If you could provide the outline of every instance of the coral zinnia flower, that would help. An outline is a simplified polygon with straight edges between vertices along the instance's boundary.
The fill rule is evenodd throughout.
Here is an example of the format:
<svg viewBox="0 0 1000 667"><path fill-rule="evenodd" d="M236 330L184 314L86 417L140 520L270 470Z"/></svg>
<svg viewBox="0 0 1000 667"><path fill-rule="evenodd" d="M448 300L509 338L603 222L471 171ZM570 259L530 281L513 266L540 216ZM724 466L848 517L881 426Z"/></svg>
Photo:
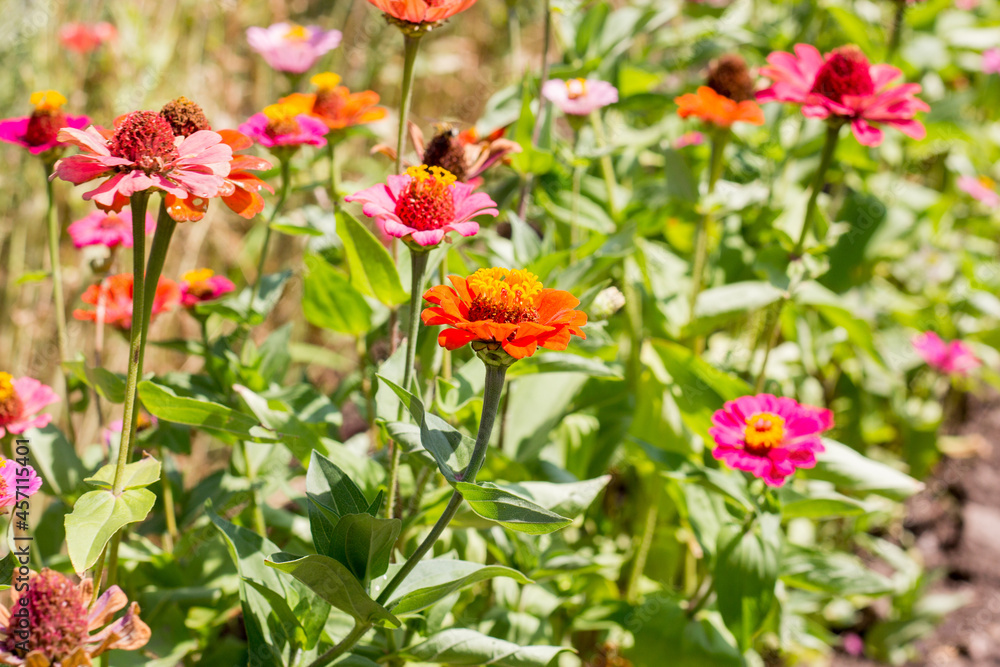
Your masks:
<svg viewBox="0 0 1000 667"><path fill-rule="evenodd" d="M77 53L85 54L95 50L105 43L115 40L117 36L117 31L114 25L105 21L94 23L67 23L60 27L58 34L59 41L66 48Z"/></svg>
<svg viewBox="0 0 1000 667"><path fill-rule="evenodd" d="M409 136L420 162L428 167L437 166L449 171L461 182L478 182L481 174L508 155L521 152L522 148L517 142L504 138L505 129L501 128L488 135L485 139L480 139L474 127L461 132L447 124L440 125L430 142L426 143L422 132L416 124L408 122ZM372 148L372 153L382 153L395 161L397 151L385 144L379 144Z"/></svg>
<svg viewBox="0 0 1000 667"><path fill-rule="evenodd" d="M116 585L110 586L88 610L94 584L89 578L75 585L64 575L46 568L30 577L27 588L14 598L12 609L26 609L30 620L25 628L21 616L14 615L6 606L0 605L0 664L34 667L81 667L93 664L92 658L110 650L134 650L146 645L151 635L150 629L139 617L140 608L134 601L129 605L125 593ZM128 609L122 617L111 622L115 614L128 605Z"/></svg>
<svg viewBox="0 0 1000 667"><path fill-rule="evenodd" d="M0 514L5 513L5 508L13 506L17 502L33 495L40 489L43 481L30 465L21 465L14 459L0 459Z"/></svg>
<svg viewBox="0 0 1000 667"><path fill-rule="evenodd" d="M926 332L913 336L912 343L914 348L927 364L943 373L951 375L964 376L979 367L982 363L969 346L965 342L958 340L947 342L943 340L934 332Z"/></svg>
<svg viewBox="0 0 1000 667"><path fill-rule="evenodd" d="M850 46L837 49L824 57L813 45L796 44L795 55L785 52L772 52L767 59L770 65L760 70L761 75L772 79L772 86L756 94L760 102L776 101L801 104L804 116L851 123L852 132L860 144L867 146L879 146L883 139L883 132L871 123L888 125L917 140L923 139L926 134L924 126L913 118L918 111L929 111L929 105L914 96L921 91L921 85L912 83L892 85L893 81L902 76L902 70L887 64L871 65L858 47Z"/></svg>
<svg viewBox="0 0 1000 667"><path fill-rule="evenodd" d="M364 215L375 218L381 230L389 236L411 240L422 247L438 245L449 231L455 231L464 236L473 236L479 231L479 225L471 219L482 214L497 216L499 212L494 201L486 193L474 192L475 184L457 183L454 175L442 168L421 166L409 167L404 175L389 175L386 184L379 184L346 197L345 201L362 202Z"/></svg>
<svg viewBox="0 0 1000 667"><path fill-rule="evenodd" d="M565 114L577 116L585 116L598 109L618 101L618 91L613 85L604 81L578 78L569 80L550 79L543 84L541 92L544 97L555 104Z"/></svg>
<svg viewBox="0 0 1000 667"><path fill-rule="evenodd" d="M301 26L293 23L281 22L267 28L251 27L246 30L247 41L251 48L258 52L273 69L294 74L300 74L311 68L319 58L339 45L343 34L337 30L324 31L317 26Z"/></svg>
<svg viewBox="0 0 1000 667"><path fill-rule="evenodd" d="M264 202L259 190L266 189L273 194L271 186L251 172L271 169L271 162L255 156L235 154L239 151L251 147L254 141L237 130L218 130L223 142L233 151L229 172L218 195L230 210L247 219L252 218L263 210ZM201 106L182 96L166 104L160 113L169 123L176 137L185 138L201 130L212 130ZM203 218L210 200L194 197L182 199L167 194L165 201L168 213L175 221L182 222L196 221Z"/></svg>
<svg viewBox="0 0 1000 667"><path fill-rule="evenodd" d="M98 322L100 310L104 309L102 321L125 331L131 327L133 311L133 275L128 273L110 276L100 283L89 286L80 299L85 303L95 306L97 310L76 309L73 314L77 320ZM157 315L171 309L180 302L181 294L180 288L174 281L161 277L158 283L153 305L151 320Z"/></svg>
<svg viewBox="0 0 1000 667"><path fill-rule="evenodd" d="M13 378L9 373L0 372L0 439L7 433L19 434L31 428L43 428L51 422L52 416L41 412L44 408L59 401L57 394L48 386L30 377Z"/></svg>
<svg viewBox="0 0 1000 667"><path fill-rule="evenodd" d="M181 296L181 305L187 308L191 308L198 303L217 299L223 295L235 290L234 282L223 276L217 275L210 269L204 268L183 274L180 284Z"/></svg>
<svg viewBox="0 0 1000 667"><path fill-rule="evenodd" d="M992 208L1000 207L1000 196L995 189L996 184L990 178L983 176L978 178L971 176L960 176L957 180L957 186L975 199Z"/></svg>
<svg viewBox="0 0 1000 667"><path fill-rule="evenodd" d="M587 338L581 328L587 321L587 314L573 309L580 303L578 299L566 291L543 287L536 276L524 270L509 270L505 268L478 269L468 279L453 275L448 277L453 286L438 285L423 294L424 299L437 306L422 311L422 320L427 325L443 325L447 327L439 333L438 341L441 346L453 350L473 341L501 347L511 357L518 359L533 355L538 346L553 350L565 350L572 335Z"/></svg>
<svg viewBox="0 0 1000 667"><path fill-rule="evenodd" d="M0 140L27 148L33 155L40 155L64 145L58 137L60 130L67 127L77 129L85 127L89 122L88 116L68 116L60 109L66 102L66 98L56 91L49 90L32 93L30 101L35 108L30 116L7 119L0 121Z"/></svg>
<svg viewBox="0 0 1000 667"><path fill-rule="evenodd" d="M406 24L418 25L428 29L432 28L434 24L444 21L474 5L477 0L369 0L369 2L385 14L387 18Z"/></svg>
<svg viewBox="0 0 1000 667"><path fill-rule="evenodd" d="M718 445L712 451L713 456L733 468L749 472L771 486L780 487L797 468L810 468L815 466L817 454L825 450L818 434L833 427L833 416L830 410L800 404L791 398L761 394L754 396L745 396L725 403L724 407L713 414L712 421L714 425L708 432Z"/></svg>
<svg viewBox="0 0 1000 667"><path fill-rule="evenodd" d="M721 128L729 128L736 122L745 122L755 125L763 125L765 119L762 111L756 103L750 100L737 102L720 94L706 86L698 87L697 94L686 94L674 99L679 106L677 113L682 118L696 116L705 122Z"/></svg>
<svg viewBox="0 0 1000 667"><path fill-rule="evenodd" d="M104 176L111 176L95 189L82 195L85 200L93 199L100 207L118 212L133 193L151 189L156 189L181 199L189 197L208 198L217 196L224 183L224 177L229 174L232 151L219 134L208 130L199 131L184 139L175 138L172 128L165 118L154 111L136 111L122 117L109 141L93 125L85 131L67 128L59 132L59 140L79 146L84 152L65 158L56 163L54 176L78 185Z"/></svg>
<svg viewBox="0 0 1000 667"><path fill-rule="evenodd" d="M380 120L386 116L387 110L383 107L377 106L380 98L376 92L369 90L352 94L347 87L338 85L341 77L331 72L325 72L314 76L309 80L317 87L317 92L312 94L295 93L279 100L279 102L298 106L302 112L322 121L331 130L339 130Z"/></svg>
<svg viewBox="0 0 1000 667"><path fill-rule="evenodd" d="M97 245L114 248L119 246L129 248L133 246L132 214L130 209L123 209L120 213L96 211L70 224L67 230L76 248ZM152 215L147 212L146 217L146 233L151 234L155 229L155 220Z"/></svg>
<svg viewBox="0 0 1000 667"><path fill-rule="evenodd" d="M248 136L256 142L268 148L285 148L296 149L302 145L325 146L328 129L325 123L305 113L300 105L288 103L280 103L267 106L263 111L253 115L246 122L239 126L239 131Z"/></svg>

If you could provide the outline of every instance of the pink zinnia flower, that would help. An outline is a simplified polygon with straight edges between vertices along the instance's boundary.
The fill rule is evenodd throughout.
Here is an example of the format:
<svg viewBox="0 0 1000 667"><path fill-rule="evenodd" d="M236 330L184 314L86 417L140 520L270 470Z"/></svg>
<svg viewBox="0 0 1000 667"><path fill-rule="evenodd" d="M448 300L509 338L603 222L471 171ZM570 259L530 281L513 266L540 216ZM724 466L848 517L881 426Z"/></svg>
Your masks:
<svg viewBox="0 0 1000 667"><path fill-rule="evenodd" d="M704 144L705 139L703 133L696 131L692 131L682 135L675 140L672 147L676 150L689 146Z"/></svg>
<svg viewBox="0 0 1000 667"><path fill-rule="evenodd" d="M239 131L256 142L268 148L297 148L302 145L326 146L326 134L330 131L324 122L305 113L298 105L290 103L279 103L267 106L263 111L253 115L246 122L239 126Z"/></svg>
<svg viewBox="0 0 1000 667"><path fill-rule="evenodd" d="M183 275L180 284L182 306L190 308L201 302L214 300L219 298L223 295L235 291L235 284L226 277L214 274L211 269L205 268L188 272Z"/></svg>
<svg viewBox="0 0 1000 667"><path fill-rule="evenodd" d="M388 17L400 22L419 25L437 23L445 20L467 9L475 4L476 0L369 0L370 3L383 12Z"/></svg>
<svg viewBox="0 0 1000 667"><path fill-rule="evenodd" d="M407 169L405 174L388 176L387 184L379 184L346 197L345 202L357 201L363 203L363 211L366 216L375 218L381 230L389 236L411 240L420 246L438 245L449 231L455 231L464 236L476 235L480 225L471 219L482 214L497 216L499 212L494 201L485 193L475 192L475 184L456 182L455 176L443 168L418 165Z"/></svg>
<svg viewBox="0 0 1000 667"><path fill-rule="evenodd" d="M60 140L79 146L84 152L63 159L56 163L54 176L78 185L99 178L111 176L99 186L83 195L84 200L93 200L104 209L120 211L132 194L149 189L156 189L181 199L189 197L208 198L217 197L231 168L232 150L218 133L206 130L199 131L186 138L175 137L170 122L154 111L136 111L123 116L109 140L93 126L84 131L66 128L59 133Z"/></svg>
<svg viewBox="0 0 1000 667"><path fill-rule="evenodd" d="M958 340L947 342L942 339L934 332L927 332L913 336L912 343L914 348L927 364L945 374L961 376L967 375L973 370L979 367L982 363L969 346L965 342Z"/></svg>
<svg viewBox="0 0 1000 667"><path fill-rule="evenodd" d="M762 102L783 102L801 104L804 116L851 123L852 131L860 144L867 146L878 146L883 141L883 133L871 123L888 125L917 140L923 139L926 134L924 126L913 118L918 111L929 111L929 105L914 96L921 91L920 85L911 83L892 85L892 81L902 76L902 71L890 65L871 65L859 48L852 46L843 47L823 56L813 45L796 44L794 55L786 52L772 52L767 59L770 65L761 68L760 75L772 80L772 86L757 93L757 99Z"/></svg>
<svg viewBox="0 0 1000 667"><path fill-rule="evenodd" d="M0 439L7 433L19 434L31 428L43 428L51 422L52 416L41 412L45 407L60 400L52 388L32 378L24 377L15 379L8 373L0 372Z"/></svg>
<svg viewBox="0 0 1000 667"><path fill-rule="evenodd" d="M72 51L83 54L88 53L95 50L103 44L117 39L117 30L110 22L84 23L73 23L64 24L59 30L58 37L63 46Z"/></svg>
<svg viewBox="0 0 1000 667"><path fill-rule="evenodd" d="M247 41L250 47L259 53L272 68L279 71L300 74L311 68L319 58L339 45L343 34L337 30L324 31L317 26L301 26L293 23L281 22L267 28L251 27L246 30Z"/></svg>
<svg viewBox="0 0 1000 667"><path fill-rule="evenodd" d="M825 451L819 435L833 426L833 414L828 410L800 404L793 399L765 394L747 396L725 403L724 407L713 414L712 421L714 426L708 431L717 444L712 453L715 458L724 462L730 467L748 472L761 479L769 486L780 487L797 468L812 468L816 462L816 454Z"/></svg>
<svg viewBox="0 0 1000 667"><path fill-rule="evenodd" d="M36 107L30 116L0 120L0 140L27 148L33 155L39 155L64 146L58 136L62 128L83 128L90 122L87 116L70 116L61 111L62 105L66 103L66 98L55 90L33 92L29 101Z"/></svg>
<svg viewBox="0 0 1000 667"><path fill-rule="evenodd" d="M982 71L985 73L1000 73L1000 48L990 48L983 52L982 57Z"/></svg>
<svg viewBox="0 0 1000 667"><path fill-rule="evenodd" d="M960 176L957 180L957 186L975 199L992 208L1000 207L1000 196L995 189L995 183L987 177L983 176L978 178L971 176Z"/></svg>
<svg viewBox="0 0 1000 667"><path fill-rule="evenodd" d="M541 91L542 95L557 106L564 114L585 116L596 110L618 101L618 91L613 85L604 81L577 78L565 81L557 79L551 79L545 82Z"/></svg>
<svg viewBox="0 0 1000 667"><path fill-rule="evenodd" d="M34 495L42 485L42 480L30 465L19 465L15 459L0 459L0 513L4 512L4 508L12 506L20 499Z"/></svg>
<svg viewBox="0 0 1000 667"><path fill-rule="evenodd" d="M120 246L128 248L133 247L132 221L131 210L125 209L120 213L96 211L70 224L67 230L76 248L97 245L113 248ZM146 234L152 234L155 229L155 218L147 211L146 218Z"/></svg>

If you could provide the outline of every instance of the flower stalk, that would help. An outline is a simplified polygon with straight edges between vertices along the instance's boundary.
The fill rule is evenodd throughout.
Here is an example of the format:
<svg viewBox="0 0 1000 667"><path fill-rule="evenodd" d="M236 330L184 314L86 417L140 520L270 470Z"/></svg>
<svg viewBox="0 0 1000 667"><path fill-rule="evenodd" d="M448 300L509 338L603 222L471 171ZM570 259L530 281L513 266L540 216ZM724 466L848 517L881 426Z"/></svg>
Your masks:
<svg viewBox="0 0 1000 667"><path fill-rule="evenodd" d="M821 155L820 163L815 173L811 187L810 197L808 201L800 235L793 252L793 257L799 257L808 235L813 226L813 222L816 214L818 197L825 184L826 174L832 162L839 138L842 123L834 121L828 124L825 141Z"/></svg>
<svg viewBox="0 0 1000 667"><path fill-rule="evenodd" d="M47 161L43 163L45 173L47 204L46 215L49 251L53 285L53 303L55 315L60 362L70 361L69 342L67 332L65 301L60 257L59 250L61 231L57 217L53 184L51 179L52 173L52 164ZM63 372L63 385L64 397L67 402L66 423L71 433L73 428L69 405L69 383L67 374Z"/></svg>
<svg viewBox="0 0 1000 667"><path fill-rule="evenodd" d="M280 174L281 182L278 200L268 219L263 243L258 261L257 270L251 296L249 307L252 311L254 302L258 296L269 246L273 230L271 226L281 211L287 198L290 181L290 164L288 155L281 155L280 160Z"/></svg>
<svg viewBox="0 0 1000 667"><path fill-rule="evenodd" d="M404 62L399 123L397 137L397 147L395 163L395 174L402 174L402 158L407 122L411 106L412 94L413 73L420 42L421 33L412 34L404 31Z"/></svg>
<svg viewBox="0 0 1000 667"><path fill-rule="evenodd" d="M693 322L697 299L703 288L705 266L707 262L709 229L713 221L713 214L710 208L706 207L703 217L699 220L696 231L694 262L692 270L692 290L690 298L690 317ZM714 192L716 184L722 174L724 167L724 151L731 137L731 131L727 128L716 130L712 136L711 153L707 184L707 195L709 199ZM695 353L700 355L704 348L704 338L700 336L695 339Z"/></svg>

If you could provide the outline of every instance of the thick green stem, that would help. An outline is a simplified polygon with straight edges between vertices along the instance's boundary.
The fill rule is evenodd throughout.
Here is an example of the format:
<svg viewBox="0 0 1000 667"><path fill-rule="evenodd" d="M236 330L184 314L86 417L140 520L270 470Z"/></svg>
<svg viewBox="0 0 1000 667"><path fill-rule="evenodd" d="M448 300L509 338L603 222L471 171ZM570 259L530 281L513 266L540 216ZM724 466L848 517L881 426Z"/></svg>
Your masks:
<svg viewBox="0 0 1000 667"><path fill-rule="evenodd" d="M263 243L258 261L257 270L251 296L249 308L252 310L260 288L261 280L264 274L264 268L272 233L271 225L276 219L282 209L287 198L290 181L290 164L287 156L282 156L280 160L280 174L281 182L278 200L268 219Z"/></svg>
<svg viewBox="0 0 1000 667"><path fill-rule="evenodd" d="M348 651L373 627L371 623L362 623L358 622L352 630L342 641L312 662L308 667L321 667L328 664Z"/></svg>
<svg viewBox="0 0 1000 667"><path fill-rule="evenodd" d="M693 323L697 299L703 287L705 266L707 262L709 229L713 220L713 214L709 204L697 226L692 274L692 289L690 299L690 318ZM716 184L722 174L724 167L724 150L731 136L731 131L719 129L713 134L710 163L707 184L707 195L709 199L714 192ZM700 354L704 348L704 338L698 335L694 344L696 354Z"/></svg>
<svg viewBox="0 0 1000 667"><path fill-rule="evenodd" d="M263 513L263 501L257 481L256 469L254 470L247 453L246 443L243 441L239 441L238 445L245 469L245 473L251 487L250 506L254 531L261 535L266 537L267 533L266 522Z"/></svg>
<svg viewBox="0 0 1000 667"><path fill-rule="evenodd" d="M833 122L828 125L825 142L822 151L820 162L811 185L811 190L799 238L793 252L793 257L798 257L801 253L808 235L813 226L813 222L816 214L818 197L824 186L826 174L832 162L836 149L842 124Z"/></svg>
<svg viewBox="0 0 1000 667"><path fill-rule="evenodd" d="M607 192L609 211L613 220L617 220L619 212L616 202L616 195L617 185L612 161L610 154L605 154L600 157L600 165ZM604 149L607 145L607 141L603 123L598 111L591 113L591 120L595 135L596 144L599 149Z"/></svg>
<svg viewBox="0 0 1000 667"><path fill-rule="evenodd" d="M395 173L402 173L402 158L404 150L407 122L409 115L412 97L413 73L420 41L420 35L410 35L404 33L404 63L399 123L397 137L397 146L395 166Z"/></svg>
<svg viewBox="0 0 1000 667"><path fill-rule="evenodd" d="M336 145L340 137L335 133L331 133L327 138L327 150L329 166L329 193L334 209L340 204L339 185L339 170L336 157Z"/></svg>
<svg viewBox="0 0 1000 667"><path fill-rule="evenodd" d="M429 252L422 250L411 250L411 282L410 307L407 332L407 343L403 382L403 388L409 391L413 376L419 323L423 281L429 257ZM390 459L389 484L387 502L387 515L393 518L396 514L396 500L398 480L398 474L402 451L397 443L393 443ZM397 419L403 419L403 405L400 404Z"/></svg>
<svg viewBox="0 0 1000 667"><path fill-rule="evenodd" d="M53 184L50 179L52 172L52 165L45 161L44 166L46 178L47 210L46 214L49 250L53 283L53 295L60 361L70 361L65 310L65 306L61 266L59 250L61 231L56 212Z"/></svg>

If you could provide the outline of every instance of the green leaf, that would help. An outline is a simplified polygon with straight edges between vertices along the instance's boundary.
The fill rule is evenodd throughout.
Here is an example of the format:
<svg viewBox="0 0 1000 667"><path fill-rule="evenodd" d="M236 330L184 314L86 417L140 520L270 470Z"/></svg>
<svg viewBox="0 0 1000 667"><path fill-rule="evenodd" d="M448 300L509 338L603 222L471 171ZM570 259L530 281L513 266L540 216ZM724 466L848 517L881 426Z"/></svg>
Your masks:
<svg viewBox="0 0 1000 667"><path fill-rule="evenodd" d="M455 486L478 516L516 531L532 534L547 534L568 526L572 521L519 496L504 490L488 482L474 484L458 481Z"/></svg>
<svg viewBox="0 0 1000 667"><path fill-rule="evenodd" d="M760 310L786 296L784 291L767 282L759 281L744 281L707 289L699 294L694 311L694 319L728 319L736 315Z"/></svg>
<svg viewBox="0 0 1000 667"><path fill-rule="evenodd" d="M126 386L125 377L111 372L103 368L89 368L84 361L62 362L63 367L90 387L96 390L101 397L113 403L124 403Z"/></svg>
<svg viewBox="0 0 1000 667"><path fill-rule="evenodd" d="M87 472L73 446L56 426L50 424L40 429L30 429L24 435L30 442L33 465L46 486L57 496L62 496L76 489Z"/></svg>
<svg viewBox="0 0 1000 667"><path fill-rule="evenodd" d="M808 477L829 481L842 489L858 493L873 493L897 500L902 500L922 490L924 486L921 482L894 468L867 457L839 442L824 437L823 442L826 452L817 455L817 466L804 472Z"/></svg>
<svg viewBox="0 0 1000 667"><path fill-rule="evenodd" d="M401 654L405 659L416 661L457 666L481 666L492 665L498 667L546 667L559 653L572 651L568 648L551 646L520 646L511 642L487 636L469 629L449 629L432 636L418 645L403 650Z"/></svg>
<svg viewBox="0 0 1000 667"><path fill-rule="evenodd" d="M140 399L148 411L161 420L190 425L217 434L224 434L228 437L236 436L240 439L267 441L277 440L277 435L265 429L254 419L219 403L178 396L173 390L150 381L144 381L139 384L138 390Z"/></svg>
<svg viewBox="0 0 1000 667"><path fill-rule="evenodd" d="M292 575L333 606L349 614L361 623L388 622L398 627L402 624L396 617L368 596L360 583L345 565L330 557L319 555L311 555L300 557L279 551L265 560L266 565Z"/></svg>
<svg viewBox="0 0 1000 667"><path fill-rule="evenodd" d="M509 369L507 377L512 378L529 374L567 372L582 373L594 377L623 379L621 370L611 368L599 359L583 357L575 354L564 352L545 352L521 360Z"/></svg>
<svg viewBox="0 0 1000 667"><path fill-rule="evenodd" d="M265 275L260 279L256 295L252 286L246 286L238 295L225 297L218 300L196 304L195 311L202 316L216 314L231 321L255 327L263 322L280 300L286 283L293 273L289 269L279 273Z"/></svg>
<svg viewBox="0 0 1000 667"><path fill-rule="evenodd" d="M370 504L361 490L345 472L324 455L315 451L306 476L306 490L310 497L330 510L338 519L344 515L365 513Z"/></svg>
<svg viewBox="0 0 1000 667"><path fill-rule="evenodd" d="M405 302L409 296L402 286L395 263L385 246L363 225L347 211L339 211L336 216L338 234L342 241L350 272L350 284L363 294L373 296L386 305L393 306Z"/></svg>
<svg viewBox="0 0 1000 667"><path fill-rule="evenodd" d="M298 418L296 414L285 406L278 400L268 400L243 385L233 384L233 390L243 399L247 406L264 427L281 434L281 441L303 465L308 465L313 451L326 451L319 437Z"/></svg>
<svg viewBox="0 0 1000 667"><path fill-rule="evenodd" d="M439 558L420 561L393 594L388 605L391 611L398 616L415 613L431 606L454 592L465 588L478 582L497 577L508 577L522 584L533 583L525 575L513 569L497 565L485 565L466 561L443 559ZM401 568L403 564L392 564L385 575L374 582L376 591L390 581Z"/></svg>
<svg viewBox="0 0 1000 667"><path fill-rule="evenodd" d="M343 516L333 530L331 556L348 567L352 574L361 582L363 587L367 589L372 579L381 576L386 572L393 547L401 529L402 523L399 519L384 519L376 518L367 512L359 514L350 514Z"/></svg>
<svg viewBox="0 0 1000 667"><path fill-rule="evenodd" d="M156 496L147 489L132 489L124 491L121 496L115 496L110 490L102 489L83 494L76 502L72 512L65 517L67 549L75 571L79 573L86 571L95 564L108 541L120 529L126 525L144 520L155 503Z"/></svg>
<svg viewBox="0 0 1000 667"><path fill-rule="evenodd" d="M151 456L147 456L142 459L132 463L126 464L124 472L123 489L145 488L160 479L160 462ZM93 475L85 480L88 483L108 489L112 489L117 465L109 464L104 466Z"/></svg>
<svg viewBox="0 0 1000 667"><path fill-rule="evenodd" d="M775 515L763 515L749 530L733 524L725 525L719 534L717 555L713 574L717 599L717 606L726 624L734 634L744 650L750 648L754 636L761 627L774 601L780 550L780 519Z"/></svg>
<svg viewBox="0 0 1000 667"><path fill-rule="evenodd" d="M863 595L874 596L882 595L894 591L896 587L890 579L868 568L855 556L841 552L823 552L797 547L783 558L780 578L789 585L811 591L827 593L839 596Z"/></svg>
<svg viewBox="0 0 1000 667"><path fill-rule="evenodd" d="M19 564L16 560L13 552L7 552L9 553L0 560L0 591L10 589L13 575L15 569Z"/></svg>
<svg viewBox="0 0 1000 667"><path fill-rule="evenodd" d="M584 512L604 489L611 480L611 475L604 475L593 479L566 483L556 483L536 481L527 481L515 484L504 484L497 487L525 497L545 509L556 513L567 518L572 519Z"/></svg>
<svg viewBox="0 0 1000 667"><path fill-rule="evenodd" d="M304 281L304 293L302 301L303 311L306 318L313 325L339 332L354 335L363 334L371 328L371 318L372 310L360 292L352 286L344 276L322 258L316 255L306 257L306 264L309 269Z"/></svg>
<svg viewBox="0 0 1000 667"><path fill-rule="evenodd" d="M785 487L780 490L781 506L781 512L783 519L799 518L818 519L837 517L857 516L867 513L869 509L865 503L832 491L827 491L815 494L803 495L789 488Z"/></svg>
<svg viewBox="0 0 1000 667"><path fill-rule="evenodd" d="M30 283L39 282L46 280L50 277L51 273L46 271L36 271L25 273L18 277L15 283L18 286Z"/></svg>

